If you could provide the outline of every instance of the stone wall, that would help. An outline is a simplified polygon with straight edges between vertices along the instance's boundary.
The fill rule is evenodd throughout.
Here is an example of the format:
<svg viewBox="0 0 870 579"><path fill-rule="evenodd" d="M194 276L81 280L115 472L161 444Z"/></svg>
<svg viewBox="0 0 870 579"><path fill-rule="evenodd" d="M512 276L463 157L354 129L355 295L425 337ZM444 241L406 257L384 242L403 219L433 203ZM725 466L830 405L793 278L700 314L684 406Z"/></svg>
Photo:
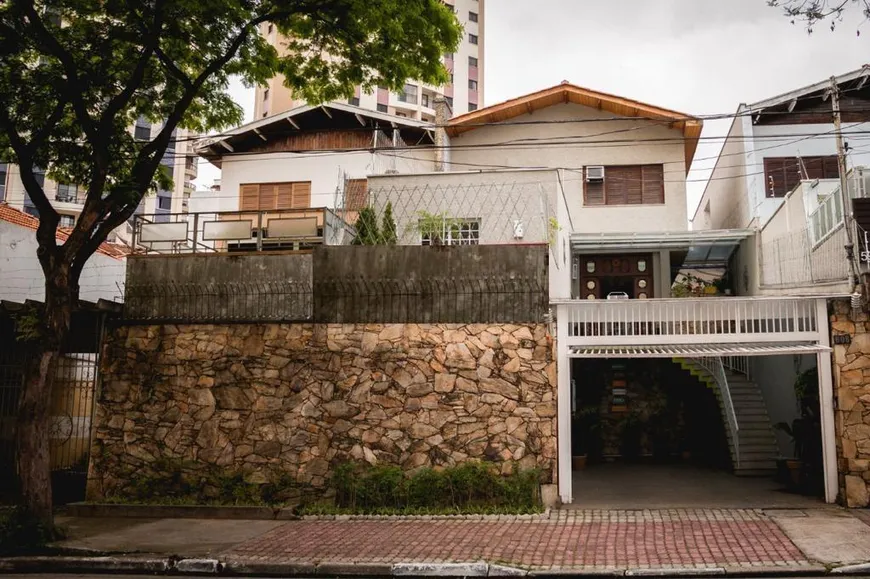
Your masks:
<svg viewBox="0 0 870 579"><path fill-rule="evenodd" d="M289 324L120 326L109 332L104 351L102 390L98 401L88 498L122 495L129 480L157 474L169 460L189 471L213 469L244 473L249 482L267 482L280 473L290 474L298 483L324 488L333 465L346 460L399 465L405 470L458 463L470 459L493 461L505 472L517 467L542 469L542 482L553 482L556 470L556 366L546 325L389 324L385 325Z"/></svg>
<svg viewBox="0 0 870 579"><path fill-rule="evenodd" d="M870 425L870 322L866 313L852 314L848 300L835 300L833 306L831 325L833 337L833 371L835 399L835 425L837 437L837 446L840 498L848 507L866 507L870 501ZM836 344L837 336L850 336L850 344Z"/></svg>

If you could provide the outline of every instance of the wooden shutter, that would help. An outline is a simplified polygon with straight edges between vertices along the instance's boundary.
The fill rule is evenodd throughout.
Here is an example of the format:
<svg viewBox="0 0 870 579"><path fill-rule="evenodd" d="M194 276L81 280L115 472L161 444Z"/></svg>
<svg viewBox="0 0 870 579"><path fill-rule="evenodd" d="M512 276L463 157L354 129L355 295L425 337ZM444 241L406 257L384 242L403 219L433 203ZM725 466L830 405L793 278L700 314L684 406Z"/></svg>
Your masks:
<svg viewBox="0 0 870 579"><path fill-rule="evenodd" d="M298 182L292 184L292 208L309 208L311 200L311 182Z"/></svg>
<svg viewBox="0 0 870 579"><path fill-rule="evenodd" d="M641 167L643 189L642 194L642 203L647 204L661 204L665 202L664 193L664 172L662 163L655 165L645 165Z"/></svg>
<svg viewBox="0 0 870 579"><path fill-rule="evenodd" d="M787 159L783 158L764 158L764 185L766 197L779 197L784 196L786 189L785 167Z"/></svg>
<svg viewBox="0 0 870 579"><path fill-rule="evenodd" d="M259 185L255 184L244 184L240 186L240 202L239 207L241 211L254 211L258 209L259 203Z"/></svg>
<svg viewBox="0 0 870 579"><path fill-rule="evenodd" d="M584 186L584 205L605 205L604 182L589 182L587 179L587 168L584 168L583 172Z"/></svg>
<svg viewBox="0 0 870 579"><path fill-rule="evenodd" d="M290 209L294 206L292 205L293 191L293 183L279 183L276 185L277 191L277 209L281 210Z"/></svg>
<svg viewBox="0 0 870 579"><path fill-rule="evenodd" d="M625 167L614 166L605 168L605 203L608 205L622 205L627 203L627 186L630 181L630 167Z"/></svg>
<svg viewBox="0 0 870 579"><path fill-rule="evenodd" d="M277 186L274 184L260 184L259 205L259 210L270 210L275 209L277 205L276 200L277 202Z"/></svg>
<svg viewBox="0 0 870 579"><path fill-rule="evenodd" d="M360 211L368 204L367 193L367 179L347 179L345 182L345 210L352 211Z"/></svg>

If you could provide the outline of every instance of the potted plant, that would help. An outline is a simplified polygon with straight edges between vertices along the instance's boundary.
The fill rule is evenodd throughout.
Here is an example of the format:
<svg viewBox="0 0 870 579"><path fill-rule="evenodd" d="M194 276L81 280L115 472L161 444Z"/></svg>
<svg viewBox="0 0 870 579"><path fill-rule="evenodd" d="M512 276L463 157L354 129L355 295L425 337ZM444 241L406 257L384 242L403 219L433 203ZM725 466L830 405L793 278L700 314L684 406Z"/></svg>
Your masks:
<svg viewBox="0 0 870 579"><path fill-rule="evenodd" d="M719 294L727 295L731 295L731 285L729 277L727 271L722 277L714 281L713 284Z"/></svg>
<svg viewBox="0 0 870 579"><path fill-rule="evenodd" d="M791 424L784 422L777 423L774 427L791 437L794 451L794 458L782 458L778 460L778 467L787 473L787 478L788 484L794 488L799 488L802 482L803 462L805 430L806 426L804 418L795 418Z"/></svg>
<svg viewBox="0 0 870 579"><path fill-rule="evenodd" d="M775 428L785 433L791 438L793 446L793 456L777 459L778 469L788 485L792 488L815 494L823 484L821 458L821 426L819 413L818 382L817 368L813 368L800 374L794 384L795 393L800 409L800 416L790 423L782 422L776 424Z"/></svg>

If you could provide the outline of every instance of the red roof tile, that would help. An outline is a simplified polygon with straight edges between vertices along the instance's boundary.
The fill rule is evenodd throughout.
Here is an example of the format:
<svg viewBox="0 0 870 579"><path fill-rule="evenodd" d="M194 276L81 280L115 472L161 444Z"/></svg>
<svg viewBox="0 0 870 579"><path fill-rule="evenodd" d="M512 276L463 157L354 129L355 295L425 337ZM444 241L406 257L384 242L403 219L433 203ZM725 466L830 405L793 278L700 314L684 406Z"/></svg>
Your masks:
<svg viewBox="0 0 870 579"><path fill-rule="evenodd" d="M33 230L37 229L40 221L35 217L12 207L5 203L0 203L0 221L4 221ZM117 259L124 259L130 252L126 246L107 242L103 242L97 250L98 253ZM59 228L55 236L59 242L65 242L72 230L71 228Z"/></svg>

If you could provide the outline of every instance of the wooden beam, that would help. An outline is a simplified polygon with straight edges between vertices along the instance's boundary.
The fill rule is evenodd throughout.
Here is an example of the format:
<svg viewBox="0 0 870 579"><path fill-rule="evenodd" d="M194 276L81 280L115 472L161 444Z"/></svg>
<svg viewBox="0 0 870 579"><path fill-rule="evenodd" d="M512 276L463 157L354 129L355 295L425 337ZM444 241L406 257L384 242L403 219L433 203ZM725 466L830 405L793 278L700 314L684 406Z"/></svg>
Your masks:
<svg viewBox="0 0 870 579"><path fill-rule="evenodd" d="M355 113L355 116L358 121L362 126L366 126L365 123L365 122L359 113Z"/></svg>
<svg viewBox="0 0 870 579"><path fill-rule="evenodd" d="M295 129L300 130L301 130L299 126L291 117L287 117L287 120Z"/></svg>
<svg viewBox="0 0 870 579"><path fill-rule="evenodd" d="M233 147L229 145L226 141L222 140L219 143L226 149L231 152L235 152L234 151Z"/></svg>
<svg viewBox="0 0 870 579"><path fill-rule="evenodd" d="M320 106L321 109L331 120L333 117L331 113L325 106Z"/></svg>
<svg viewBox="0 0 870 579"><path fill-rule="evenodd" d="M267 141L267 139L261 132L258 128L254 128L253 130L258 137L264 141Z"/></svg>
<svg viewBox="0 0 870 579"><path fill-rule="evenodd" d="M534 110L531 104L531 102L527 102L526 104L526 108L529 115L533 114Z"/></svg>

